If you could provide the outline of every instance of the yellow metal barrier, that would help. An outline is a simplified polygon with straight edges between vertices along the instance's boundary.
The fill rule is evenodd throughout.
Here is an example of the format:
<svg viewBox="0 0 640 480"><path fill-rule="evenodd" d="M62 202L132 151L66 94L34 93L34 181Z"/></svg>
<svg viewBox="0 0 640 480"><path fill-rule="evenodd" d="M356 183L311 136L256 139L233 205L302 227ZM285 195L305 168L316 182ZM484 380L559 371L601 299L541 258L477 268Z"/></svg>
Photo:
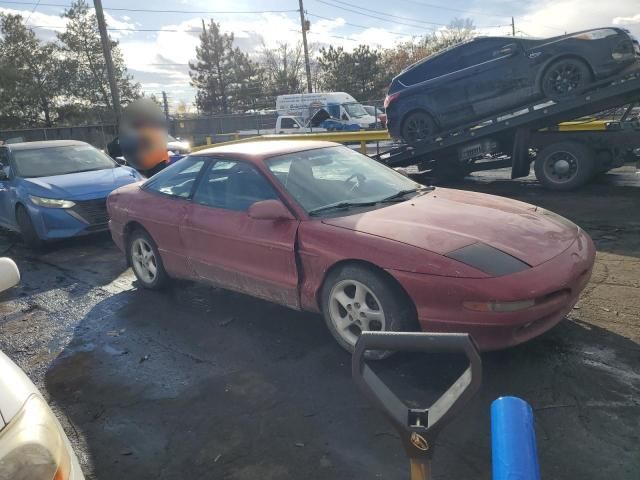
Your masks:
<svg viewBox="0 0 640 480"><path fill-rule="evenodd" d="M241 138L236 134L237 139L225 142L216 143L215 146L261 141L288 140L314 140L329 141L339 143L360 143L360 148L363 153L366 153L366 146L369 142L390 140L390 136L386 130L373 130L369 131L337 132L327 132L303 134L282 134L266 135ZM192 152L210 148L210 145L204 145L192 148Z"/></svg>
<svg viewBox="0 0 640 480"><path fill-rule="evenodd" d="M233 134L235 139L230 141L217 143L215 146L261 141L290 140L317 140L334 142L339 143L360 143L360 151L365 154L367 143L378 141L385 141L391 139L387 130L366 130L364 131L307 133L308 134L281 134L265 135L240 138L238 133ZM544 130L569 131L602 131L607 129L608 121L600 120L594 120L590 121L576 121L564 122L555 126ZM197 151L212 147L211 145L205 145L201 146L195 147L191 151Z"/></svg>

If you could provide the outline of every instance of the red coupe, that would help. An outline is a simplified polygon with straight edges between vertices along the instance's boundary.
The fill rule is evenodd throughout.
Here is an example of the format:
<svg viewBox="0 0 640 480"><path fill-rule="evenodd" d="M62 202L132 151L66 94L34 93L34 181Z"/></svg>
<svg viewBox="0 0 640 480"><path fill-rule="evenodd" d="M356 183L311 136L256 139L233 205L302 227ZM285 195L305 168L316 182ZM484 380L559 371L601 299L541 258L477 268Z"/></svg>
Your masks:
<svg viewBox="0 0 640 480"><path fill-rule="evenodd" d="M589 236L572 222L542 208L505 198L457 190L426 187L346 147L327 142L269 141L214 147L188 156L141 184L126 185L110 194L107 203L113 240L124 251L142 287L160 288L170 277L203 281L301 310L323 313L327 326L340 345L351 351L362 330L469 332L483 350L504 348L529 340L557 324L570 311L589 280L596 252Z"/></svg>

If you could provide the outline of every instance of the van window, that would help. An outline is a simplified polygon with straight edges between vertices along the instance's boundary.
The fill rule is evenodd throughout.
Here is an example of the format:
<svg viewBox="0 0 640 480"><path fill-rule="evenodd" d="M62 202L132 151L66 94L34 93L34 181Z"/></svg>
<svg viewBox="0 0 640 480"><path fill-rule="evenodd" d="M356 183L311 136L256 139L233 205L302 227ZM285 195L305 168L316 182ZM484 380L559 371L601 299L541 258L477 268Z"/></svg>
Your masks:
<svg viewBox="0 0 640 480"><path fill-rule="evenodd" d="M284 129L289 129L296 128L297 126L296 122L291 118L282 118L280 127Z"/></svg>

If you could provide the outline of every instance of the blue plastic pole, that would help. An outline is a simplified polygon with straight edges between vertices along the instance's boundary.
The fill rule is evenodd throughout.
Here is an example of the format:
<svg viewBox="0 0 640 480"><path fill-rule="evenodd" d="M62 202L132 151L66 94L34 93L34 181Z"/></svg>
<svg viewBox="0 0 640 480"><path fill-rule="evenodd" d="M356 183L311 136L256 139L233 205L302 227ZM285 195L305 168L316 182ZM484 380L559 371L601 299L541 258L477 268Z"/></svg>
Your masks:
<svg viewBox="0 0 640 480"><path fill-rule="evenodd" d="M493 480L539 480L540 476L535 435L533 411L528 403L518 397L500 397L491 404L492 460Z"/></svg>

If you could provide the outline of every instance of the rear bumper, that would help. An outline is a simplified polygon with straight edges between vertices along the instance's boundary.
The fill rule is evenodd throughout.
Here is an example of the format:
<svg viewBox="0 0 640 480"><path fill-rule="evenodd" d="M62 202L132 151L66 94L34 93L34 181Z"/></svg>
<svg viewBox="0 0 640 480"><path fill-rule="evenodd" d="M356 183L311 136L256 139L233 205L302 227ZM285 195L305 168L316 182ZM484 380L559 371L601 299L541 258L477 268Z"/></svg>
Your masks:
<svg viewBox="0 0 640 480"><path fill-rule="evenodd" d="M595 249L589 236L581 230L576 241L563 253L539 266L516 274L486 279L476 279L441 277L394 271L390 272L403 286L415 303L421 328L425 331L442 332L462 332L471 334L482 350L492 350L505 348L525 342L545 332L560 322L575 304L590 278L595 257ZM463 302L514 301L536 298L536 306L513 312L476 312L463 308Z"/></svg>

